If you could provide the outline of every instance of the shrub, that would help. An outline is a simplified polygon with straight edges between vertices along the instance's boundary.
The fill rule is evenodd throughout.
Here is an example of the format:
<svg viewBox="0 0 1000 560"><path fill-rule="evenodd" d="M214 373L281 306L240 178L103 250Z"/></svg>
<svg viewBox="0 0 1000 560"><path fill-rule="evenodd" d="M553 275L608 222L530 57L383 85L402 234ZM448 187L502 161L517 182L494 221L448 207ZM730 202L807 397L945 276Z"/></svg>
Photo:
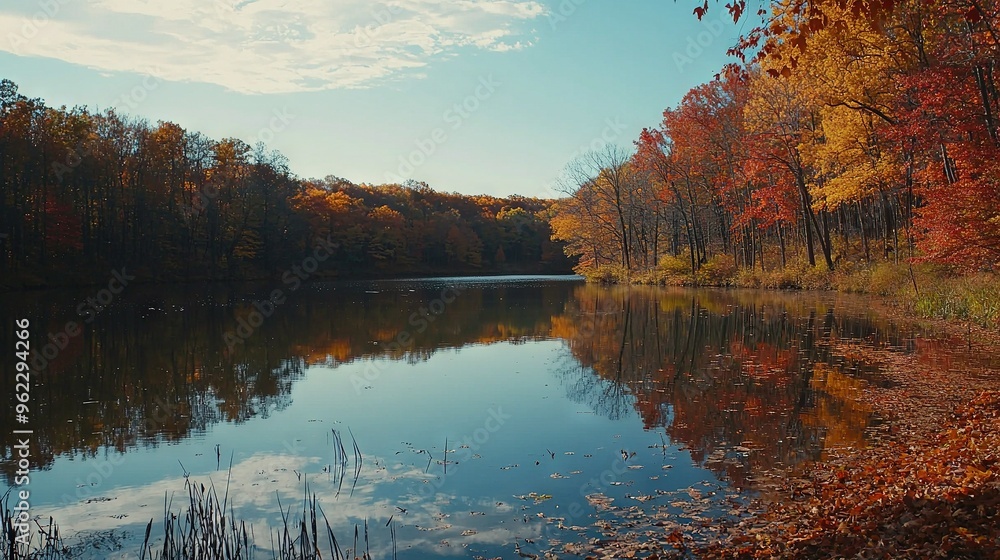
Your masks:
<svg viewBox="0 0 1000 560"><path fill-rule="evenodd" d="M596 268L580 272L589 282L605 284L629 283L629 273L622 265L601 265Z"/></svg>
<svg viewBox="0 0 1000 560"><path fill-rule="evenodd" d="M737 273L737 268L734 260L730 255L714 255L708 262L701 265L696 274L696 281L698 285L707 286L730 286L734 284Z"/></svg>
<svg viewBox="0 0 1000 560"><path fill-rule="evenodd" d="M788 262L787 267L774 269L763 272L758 269L741 269L732 275L734 285L747 288L785 289L831 289L833 275L821 265L814 267L802 259Z"/></svg>
<svg viewBox="0 0 1000 560"><path fill-rule="evenodd" d="M907 264L897 264L886 262L877 263L872 267L867 290L864 290L868 293L887 296L900 294L911 282L909 268Z"/></svg>
<svg viewBox="0 0 1000 560"><path fill-rule="evenodd" d="M758 271L745 268L740 268L737 272L734 278L734 284L736 287L747 288L762 288L762 278L757 272Z"/></svg>
<svg viewBox="0 0 1000 560"><path fill-rule="evenodd" d="M864 263L856 263L848 261L841 264L831 276L831 281L832 287L838 291L848 293L865 293L870 285L871 279L871 266Z"/></svg>
<svg viewBox="0 0 1000 560"><path fill-rule="evenodd" d="M657 267L657 271L666 276L691 276L691 265L689 257L683 258L679 256L665 255L660 260Z"/></svg>

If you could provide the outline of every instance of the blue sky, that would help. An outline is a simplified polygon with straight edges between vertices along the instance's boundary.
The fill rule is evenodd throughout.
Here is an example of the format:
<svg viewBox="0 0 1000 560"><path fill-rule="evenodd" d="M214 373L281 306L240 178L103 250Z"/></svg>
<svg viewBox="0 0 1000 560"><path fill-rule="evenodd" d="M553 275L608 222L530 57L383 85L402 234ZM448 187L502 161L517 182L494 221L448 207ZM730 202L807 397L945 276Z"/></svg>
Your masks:
<svg viewBox="0 0 1000 560"><path fill-rule="evenodd" d="M691 14L693 4L685 0L394 0L384 3L348 0L45 0L8 2L0 6L0 76L16 81L25 95L44 98L50 105L110 107L154 121L167 120L217 139L234 136L252 144L261 141L287 156L291 170L302 178L336 175L353 181L378 184L408 179L423 180L438 191L553 197L552 186L566 165L580 152L608 141L629 147L642 127L657 125L664 108L675 105L689 88L710 79L729 59L724 55L739 33L718 4L702 23Z"/></svg>

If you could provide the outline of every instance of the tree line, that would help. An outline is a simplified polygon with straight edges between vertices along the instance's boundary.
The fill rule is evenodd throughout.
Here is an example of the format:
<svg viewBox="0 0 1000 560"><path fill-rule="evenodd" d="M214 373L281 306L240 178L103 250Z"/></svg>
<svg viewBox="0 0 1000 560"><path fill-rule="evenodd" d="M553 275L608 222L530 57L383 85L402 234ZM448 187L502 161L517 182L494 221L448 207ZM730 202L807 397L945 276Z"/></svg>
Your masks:
<svg viewBox="0 0 1000 560"><path fill-rule="evenodd" d="M841 262L930 261L968 270L994 270L1000 261L1000 97L996 67L1000 48L1000 2L917 0L878 2L820 0L813 2L776 2L756 13L761 21L730 51L740 61L726 66L714 80L691 89L677 105L664 111L661 123L643 130L630 150L614 147L581 158L568 169L570 197L557 204L552 223L556 238L566 241L570 252L580 257L579 270L588 274L608 267L627 277L683 261L692 275L716 258L739 268L764 270L784 267L794 261L833 271ZM735 19L748 18L745 1L726 5ZM708 7L707 2L694 11L700 18Z"/></svg>
<svg viewBox="0 0 1000 560"><path fill-rule="evenodd" d="M126 269L141 280L251 279L275 276L312 254L319 238L337 248L318 274L348 276L393 276L413 274L569 271L571 264L559 242L552 242L547 216L552 201L513 195L505 198L436 192L424 183L381 185L356 184L334 176L319 180L302 180L291 173L286 159L279 153L232 138L217 141L170 122L153 123L109 110L95 113L85 108L54 108L19 94L15 83L5 79L0 82L0 265L4 270L1 287L99 282L113 269Z"/></svg>

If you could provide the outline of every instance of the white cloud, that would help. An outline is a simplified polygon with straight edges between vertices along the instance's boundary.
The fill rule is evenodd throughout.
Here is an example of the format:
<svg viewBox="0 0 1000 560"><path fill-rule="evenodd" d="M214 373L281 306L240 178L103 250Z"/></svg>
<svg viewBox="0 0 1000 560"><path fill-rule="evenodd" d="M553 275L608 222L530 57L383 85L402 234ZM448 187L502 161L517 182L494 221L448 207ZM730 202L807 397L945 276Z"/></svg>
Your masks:
<svg viewBox="0 0 1000 560"><path fill-rule="evenodd" d="M405 72L414 75L429 62L468 47L503 52L531 45L525 38L530 22L546 12L537 0L398 0L376 4L365 0L93 0L74 2L52 0L47 11L25 12L10 6L0 7L0 49L22 56L53 58L105 72L134 72L168 80L212 83L242 93L273 93L367 87Z"/></svg>
<svg viewBox="0 0 1000 560"><path fill-rule="evenodd" d="M499 545L513 541L514 535L506 529L488 529L511 517L512 508L491 506L502 498L487 494L481 497L479 511L488 512L484 517L457 515L459 497L440 489L428 497L400 491L422 486L437 475L427 475L422 467L404 464L396 459L382 459L382 466L371 469L367 455L361 480L352 494L350 475L341 488L330 474L322 472L323 458L264 453L258 453L219 471L191 474L190 482L215 488L220 502L226 496L238 519L253 527L258 546L267 548L271 533L282 526L280 503L294 524L302 510L305 482L318 501L335 533L348 538L355 524L369 518L382 535L388 529L381 529L392 515L400 528L398 548L416 552L433 550L440 555L439 541ZM33 504L32 512L40 521L52 517L71 544L87 543L89 547L101 544L85 537L116 531L129 535L117 545L132 554L117 554L117 558L134 558L144 536L145 525L151 518L155 520L151 543L162 544L162 519L165 496L170 500L172 513L182 516L190 503L185 478L177 476L152 482L144 486L112 487L116 470L109 466L111 475L102 481L109 487L84 488L88 497L57 505ZM456 545L445 552L460 556L466 548ZM371 547L385 549L390 543L376 538ZM109 558L110 552L93 550L93 558ZM480 531L472 536L462 535L468 528ZM127 469L127 455L122 458L119 469ZM401 515L396 506L406 506L406 513ZM433 531L420 530L415 527L441 528Z"/></svg>

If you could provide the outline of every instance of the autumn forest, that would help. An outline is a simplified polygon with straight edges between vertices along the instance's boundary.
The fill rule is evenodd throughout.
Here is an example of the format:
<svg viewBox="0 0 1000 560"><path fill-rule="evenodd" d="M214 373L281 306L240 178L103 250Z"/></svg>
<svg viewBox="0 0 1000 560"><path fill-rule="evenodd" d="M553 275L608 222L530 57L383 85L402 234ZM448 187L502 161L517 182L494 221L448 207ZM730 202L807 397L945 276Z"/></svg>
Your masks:
<svg viewBox="0 0 1000 560"><path fill-rule="evenodd" d="M753 16L740 1L726 7L735 20L760 21L731 51L735 60L708 83L692 88L679 104L664 111L662 122L644 129L629 149L611 145L569 163L563 181L568 197L558 201L445 194L413 181L406 185L357 185L332 175L322 180L296 179L283 155L230 138L217 141L168 122L150 123L118 113L47 107L42 100L24 98L8 80L0 88L0 163L4 184L0 212L7 231L0 240L0 256L16 286L48 283L52 271L79 282L123 265L150 279L245 279L275 274L308 253L317 239L329 238L338 248L324 274L379 276L441 272L542 272L575 270L600 281L669 281L672 274L687 283L730 284L737 271L780 269L797 262L832 271L842 263L935 262L966 270L992 270L1000 260L1000 191L1000 99L994 67L1000 43L997 7L977 2L826 2L777 3ZM694 11L701 18L710 7L707 3Z"/></svg>
<svg viewBox="0 0 1000 560"><path fill-rule="evenodd" d="M0 287L105 282L110 270L124 270L141 281L202 280L244 280L276 276L311 255L319 243L336 249L315 273L316 277L383 277L400 275L570 272L571 263L558 242L551 241L547 215L552 201L516 196L506 198L440 193L417 181L404 185L358 185L333 176L313 181L294 178L283 155L230 138L217 141L168 122L151 123L111 111L95 113L83 108L56 108L18 94L17 85L7 80L0 83L0 175L4 184L0 204L0 260L6 270Z"/></svg>
<svg viewBox="0 0 1000 560"><path fill-rule="evenodd" d="M567 241L569 252L580 257L579 271L599 280L669 280L671 273L693 279L733 276L736 269L768 271L801 262L830 272L845 263L942 263L961 270L993 270L1000 261L1000 135L1000 105L995 68L1000 45L998 4L973 1L856 2L821 0L817 2L775 2L755 15L761 22L730 51L738 62L725 67L713 81L693 88L679 104L664 111L662 122L643 130L632 151L611 147L581 159L569 169L573 196L558 203L552 223L556 238ZM755 21L744 2L726 6L734 18ZM706 3L695 14L724 8Z"/></svg>
<svg viewBox="0 0 1000 560"><path fill-rule="evenodd" d="M243 279L273 275L308 254L316 240L329 238L338 248L323 274L374 276L430 273L563 272L572 267L595 280L669 282L672 274L687 283L730 284L737 271L781 269L794 262L831 271L842 263L935 262L966 270L992 270L1000 260L1000 213L994 203L1000 194L1000 101L994 67L999 46L997 9L977 3L906 2L890 5L819 2L806 5L777 3L731 52L738 57L712 81L694 88L654 126L645 128L630 149L609 145L569 163L563 181L568 197L558 201L445 194L413 181L406 185L357 185L343 179L302 180L293 175L283 155L230 138L217 141L168 122L150 123L118 113L47 107L42 100L24 98L8 80L0 88L0 163L4 184L0 215L9 230L0 241L0 256L16 285L50 284L52 271L77 282L125 265L147 279ZM752 18L738 2L730 10L734 17Z"/></svg>

